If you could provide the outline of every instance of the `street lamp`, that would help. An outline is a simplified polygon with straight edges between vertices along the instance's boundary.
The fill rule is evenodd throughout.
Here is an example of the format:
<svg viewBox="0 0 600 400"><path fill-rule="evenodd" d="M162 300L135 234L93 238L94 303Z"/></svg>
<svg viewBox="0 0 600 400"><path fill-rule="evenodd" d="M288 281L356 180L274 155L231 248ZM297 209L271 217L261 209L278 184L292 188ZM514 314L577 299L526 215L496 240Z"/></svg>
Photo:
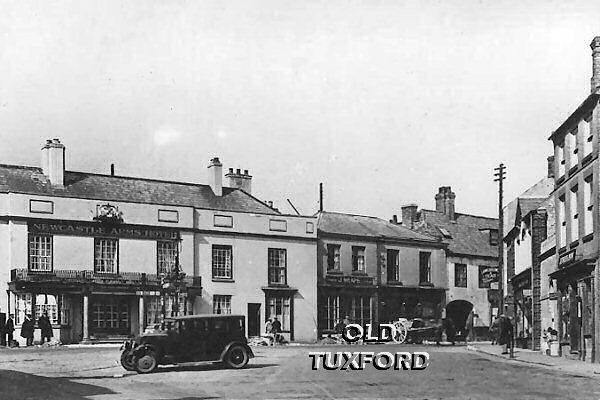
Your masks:
<svg viewBox="0 0 600 400"><path fill-rule="evenodd" d="M175 293L175 301L172 310L179 316L179 295L185 283L184 281L186 276L179 263L179 258L178 254L175 258L175 262L169 270L161 276L161 303L162 320L166 319L165 298L170 293Z"/></svg>

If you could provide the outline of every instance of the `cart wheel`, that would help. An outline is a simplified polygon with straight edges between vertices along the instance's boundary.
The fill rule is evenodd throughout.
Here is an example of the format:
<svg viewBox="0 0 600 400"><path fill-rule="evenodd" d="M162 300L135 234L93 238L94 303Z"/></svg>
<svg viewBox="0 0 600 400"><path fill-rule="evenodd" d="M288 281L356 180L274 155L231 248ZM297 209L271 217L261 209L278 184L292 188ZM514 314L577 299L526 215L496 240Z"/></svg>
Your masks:
<svg viewBox="0 0 600 400"><path fill-rule="evenodd" d="M393 339L397 343L401 344L402 342L403 344L406 339L407 335L407 329L405 325L401 322L397 320L394 324L394 325L396 329L396 333Z"/></svg>

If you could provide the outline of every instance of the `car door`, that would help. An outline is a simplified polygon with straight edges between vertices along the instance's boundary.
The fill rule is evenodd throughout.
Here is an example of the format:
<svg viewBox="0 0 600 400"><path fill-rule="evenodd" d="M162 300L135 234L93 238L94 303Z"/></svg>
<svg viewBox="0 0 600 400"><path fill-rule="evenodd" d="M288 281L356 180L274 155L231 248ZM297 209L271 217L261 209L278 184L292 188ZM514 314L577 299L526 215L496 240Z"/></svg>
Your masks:
<svg viewBox="0 0 600 400"><path fill-rule="evenodd" d="M209 321L209 330L207 340L207 360L217 360L220 358L221 354L225 347L229 343L229 339L228 326L227 321L223 319L218 319L216 318Z"/></svg>

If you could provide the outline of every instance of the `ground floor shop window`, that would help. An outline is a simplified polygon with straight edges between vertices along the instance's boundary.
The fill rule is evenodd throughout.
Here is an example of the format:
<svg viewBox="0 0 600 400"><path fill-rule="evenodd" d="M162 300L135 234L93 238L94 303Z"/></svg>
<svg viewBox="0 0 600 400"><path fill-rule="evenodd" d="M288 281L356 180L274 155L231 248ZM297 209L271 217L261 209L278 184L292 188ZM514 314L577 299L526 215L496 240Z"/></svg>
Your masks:
<svg viewBox="0 0 600 400"><path fill-rule="evenodd" d="M100 300L94 300L92 307L92 327L101 330L111 330L128 329L130 325L129 310L129 305L125 300L115 299L104 299Z"/></svg>
<svg viewBox="0 0 600 400"><path fill-rule="evenodd" d="M338 322L339 322L341 318L340 307L340 296L327 296L326 319L326 329L333 330Z"/></svg>
<svg viewBox="0 0 600 400"><path fill-rule="evenodd" d="M370 297L361 296L357 296L352 298L351 303L351 313L350 317L352 323L356 323L364 326L365 325L371 322L371 316Z"/></svg>
<svg viewBox="0 0 600 400"><path fill-rule="evenodd" d="M146 324L147 326L155 324L160 323L162 318L161 302L161 298L158 296L154 296L150 297L146 297L145 305L146 311Z"/></svg>
<svg viewBox="0 0 600 400"><path fill-rule="evenodd" d="M276 317L281 324L282 331L287 332L291 331L291 326L290 319L291 313L290 309L291 305L291 301L289 296L269 296L266 301L267 305L267 318L272 320Z"/></svg>
<svg viewBox="0 0 600 400"><path fill-rule="evenodd" d="M58 316L58 306L56 296L53 295L43 294L36 295L35 308L35 313L34 317L37 321L42 315L46 313L49 319L51 324L54 325L59 323Z"/></svg>
<svg viewBox="0 0 600 400"><path fill-rule="evenodd" d="M26 314L32 314L32 303L33 305L32 296L30 293L20 293L15 295L15 325L21 325L25 319Z"/></svg>

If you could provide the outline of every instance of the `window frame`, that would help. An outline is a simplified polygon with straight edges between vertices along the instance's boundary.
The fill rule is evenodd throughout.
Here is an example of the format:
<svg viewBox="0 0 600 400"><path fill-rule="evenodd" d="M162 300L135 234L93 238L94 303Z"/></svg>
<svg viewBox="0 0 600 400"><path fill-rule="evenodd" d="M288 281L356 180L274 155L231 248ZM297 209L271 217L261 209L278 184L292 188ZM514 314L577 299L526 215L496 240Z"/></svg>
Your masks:
<svg viewBox="0 0 600 400"><path fill-rule="evenodd" d="M366 246L352 246L352 273L366 273ZM362 270L360 267L362 264ZM360 262L362 259L362 263Z"/></svg>
<svg viewBox="0 0 600 400"><path fill-rule="evenodd" d="M213 294L213 314L218 315L232 315L232 295ZM224 309L229 312L217 312L218 310L222 310ZM217 308L217 305L220 305L220 308Z"/></svg>
<svg viewBox="0 0 600 400"><path fill-rule="evenodd" d="M420 251L419 254L419 283L420 285L427 284L432 284L431 258L431 252ZM423 267L425 266L426 267L427 275L428 280L423 280ZM427 263L423 266L423 259L425 255L427 258Z"/></svg>
<svg viewBox="0 0 600 400"><path fill-rule="evenodd" d="M179 255L179 245L178 241L174 240L156 240L157 250L157 275L162 275L167 273L172 270L173 266L177 264L177 262ZM166 265L170 261L167 259L171 257L167 254L167 257L161 260L161 247L167 244L175 246L173 249L167 249L167 251L174 251L174 256L172 253L172 265L163 272L161 272L161 263ZM164 251L164 247L162 249Z"/></svg>
<svg viewBox="0 0 600 400"><path fill-rule="evenodd" d="M287 249L281 248L268 248L268 256L267 254L268 262L268 285L278 285L283 286L287 285ZM272 279L272 271L279 270L279 274L278 274L281 278L281 270L283 270L283 282L277 282ZM279 265L272 265L272 261L274 261L275 257L272 257L272 253L278 255L277 260L279 263ZM283 267L281 267L281 260L279 257L283 254L284 259L283 262Z"/></svg>
<svg viewBox="0 0 600 400"><path fill-rule="evenodd" d="M119 255L120 251L119 240L118 238L110 237L94 237L94 274L119 274L119 259L120 259ZM114 263L115 261L114 269L116 270L110 271L99 271L97 262L98 260L98 244L102 241L113 242L116 244L116 248L115 253L116 253Z"/></svg>
<svg viewBox="0 0 600 400"><path fill-rule="evenodd" d="M400 251L397 249L386 249L387 273L387 280L393 282L400 282ZM396 260L392 265L390 262L391 256ZM392 269L392 273L390 273L390 269Z"/></svg>
<svg viewBox="0 0 600 400"><path fill-rule="evenodd" d="M28 233L28 272L45 273L51 273L55 270L53 268L54 262L53 239L53 235L46 234ZM37 255L32 254L32 242L34 238L45 239L49 239L49 246L50 256L46 255L42 256L37 254ZM32 268L33 259L38 258L43 258L49 261L50 268L48 269ZM39 254L40 249L36 249Z"/></svg>
<svg viewBox="0 0 600 400"><path fill-rule="evenodd" d="M341 244L327 244L327 272L334 271L341 271ZM336 265L336 254L337 256L337 268ZM335 250L337 250L337 255L335 251ZM333 261L332 263L329 261Z"/></svg>
<svg viewBox="0 0 600 400"><path fill-rule="evenodd" d="M218 281L233 281L234 277L234 273L233 246L229 245L213 244L211 248L211 265L212 279ZM215 261L216 251L224 251L228 251L229 257L229 276L223 276L215 275L215 271L218 271L219 267L215 265ZM227 266L222 268L227 272Z"/></svg>
<svg viewBox="0 0 600 400"><path fill-rule="evenodd" d="M463 263L454 263L454 287L463 288L467 288L468 286L468 268L467 264ZM464 285L462 279L458 280L463 274L463 270L464 272ZM459 271L461 271L460 275Z"/></svg>

